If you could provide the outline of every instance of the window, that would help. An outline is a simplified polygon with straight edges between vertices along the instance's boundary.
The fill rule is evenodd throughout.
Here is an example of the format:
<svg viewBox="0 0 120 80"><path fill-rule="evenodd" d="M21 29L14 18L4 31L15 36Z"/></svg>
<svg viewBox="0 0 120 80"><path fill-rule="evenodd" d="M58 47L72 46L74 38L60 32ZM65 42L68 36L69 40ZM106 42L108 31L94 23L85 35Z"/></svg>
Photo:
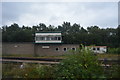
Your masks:
<svg viewBox="0 0 120 80"><path fill-rule="evenodd" d="M54 40L54 37L51 37L51 40Z"/></svg>
<svg viewBox="0 0 120 80"><path fill-rule="evenodd" d="M54 37L54 40L57 40L57 37Z"/></svg>
<svg viewBox="0 0 120 80"><path fill-rule="evenodd" d="M42 48L46 48L47 49L51 47L47 46L42 46Z"/></svg>
<svg viewBox="0 0 120 80"><path fill-rule="evenodd" d="M93 48L93 50L96 50L96 48Z"/></svg>
<svg viewBox="0 0 120 80"><path fill-rule="evenodd" d="M58 37L58 40L61 40L61 37Z"/></svg>
<svg viewBox="0 0 120 80"><path fill-rule="evenodd" d="M62 49L65 51L67 51L67 48Z"/></svg>
<svg viewBox="0 0 120 80"><path fill-rule="evenodd" d="M50 40L50 37L46 37L46 40Z"/></svg>
<svg viewBox="0 0 120 80"><path fill-rule="evenodd" d="M72 50L77 50L74 48L72 48Z"/></svg>
<svg viewBox="0 0 120 80"><path fill-rule="evenodd" d="M40 37L40 40L45 40L45 37Z"/></svg>
<svg viewBox="0 0 120 80"><path fill-rule="evenodd" d="M59 51L59 48L56 48L56 51Z"/></svg>
<svg viewBox="0 0 120 80"><path fill-rule="evenodd" d="M36 40L39 40L39 37L36 37Z"/></svg>
<svg viewBox="0 0 120 80"><path fill-rule="evenodd" d="M97 50L100 50L100 48L97 48Z"/></svg>

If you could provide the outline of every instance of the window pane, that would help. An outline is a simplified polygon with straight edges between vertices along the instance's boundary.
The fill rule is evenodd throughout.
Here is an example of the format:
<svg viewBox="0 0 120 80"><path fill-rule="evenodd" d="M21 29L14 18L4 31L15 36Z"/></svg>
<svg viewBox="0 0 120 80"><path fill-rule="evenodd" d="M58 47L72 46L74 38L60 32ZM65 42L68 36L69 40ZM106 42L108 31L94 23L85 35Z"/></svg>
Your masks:
<svg viewBox="0 0 120 80"><path fill-rule="evenodd" d="M37 36L36 38L37 42L39 39Z"/></svg>
<svg viewBox="0 0 120 80"><path fill-rule="evenodd" d="M100 48L97 48L97 50L100 50Z"/></svg>
<svg viewBox="0 0 120 80"><path fill-rule="evenodd" d="M58 37L58 40L61 40L61 37Z"/></svg>
<svg viewBox="0 0 120 80"><path fill-rule="evenodd" d="M56 48L56 51L60 50L58 49L60 48Z"/></svg>
<svg viewBox="0 0 120 80"><path fill-rule="evenodd" d="M72 50L75 50L75 48L72 48Z"/></svg>
<svg viewBox="0 0 120 80"><path fill-rule="evenodd" d="M96 50L96 48L93 48L93 50Z"/></svg>
<svg viewBox="0 0 120 80"><path fill-rule="evenodd" d="M51 37L51 40L54 40L54 37Z"/></svg>
<svg viewBox="0 0 120 80"><path fill-rule="evenodd" d="M41 40L45 40L45 37L41 37Z"/></svg>
<svg viewBox="0 0 120 80"><path fill-rule="evenodd" d="M57 37L54 37L54 40L57 40Z"/></svg>
<svg viewBox="0 0 120 80"><path fill-rule="evenodd" d="M67 51L67 48L64 48L64 51Z"/></svg>
<svg viewBox="0 0 120 80"><path fill-rule="evenodd" d="M50 40L50 37L46 37L46 40Z"/></svg>

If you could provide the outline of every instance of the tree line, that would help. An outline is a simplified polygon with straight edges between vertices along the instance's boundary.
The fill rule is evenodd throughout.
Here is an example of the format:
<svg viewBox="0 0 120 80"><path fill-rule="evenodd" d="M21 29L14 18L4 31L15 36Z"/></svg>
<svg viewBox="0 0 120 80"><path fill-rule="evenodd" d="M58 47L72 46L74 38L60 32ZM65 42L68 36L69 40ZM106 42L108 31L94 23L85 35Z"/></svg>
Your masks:
<svg viewBox="0 0 120 80"><path fill-rule="evenodd" d="M35 32L44 31L61 31L62 33L62 38L64 43L67 44L82 44L87 46L92 45L105 46L103 45L110 47L120 47L120 25L116 28L109 28L103 29L105 28L99 28L99 26L93 26L87 27L87 29L83 28L85 27L80 26L80 24L74 23L72 26L70 22L63 22L63 24L61 25L56 26L52 25L47 26L43 23L41 23L38 25L30 27L28 26L24 26L24 24L21 28L18 24L14 23L9 26L5 25L6 26L2 26L2 41L5 42L34 42L34 34Z"/></svg>

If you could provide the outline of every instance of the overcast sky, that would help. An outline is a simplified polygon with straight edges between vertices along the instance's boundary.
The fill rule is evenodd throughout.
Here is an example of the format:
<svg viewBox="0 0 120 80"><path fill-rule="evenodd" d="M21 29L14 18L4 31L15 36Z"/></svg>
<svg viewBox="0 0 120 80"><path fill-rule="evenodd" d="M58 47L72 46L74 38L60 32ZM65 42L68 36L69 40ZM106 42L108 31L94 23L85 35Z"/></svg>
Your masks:
<svg viewBox="0 0 120 80"><path fill-rule="evenodd" d="M12 23L16 23L20 25L21 27L22 25L29 26L37 25L40 23L45 23L48 27L48 25L52 25L56 26L61 25L64 21L71 22L71 24L75 23L79 24L85 28L89 26L97 25L98 26L102 28L108 28L106 27L116 28L118 23L118 3L116 2L3 2L2 5L2 25L11 25Z"/></svg>

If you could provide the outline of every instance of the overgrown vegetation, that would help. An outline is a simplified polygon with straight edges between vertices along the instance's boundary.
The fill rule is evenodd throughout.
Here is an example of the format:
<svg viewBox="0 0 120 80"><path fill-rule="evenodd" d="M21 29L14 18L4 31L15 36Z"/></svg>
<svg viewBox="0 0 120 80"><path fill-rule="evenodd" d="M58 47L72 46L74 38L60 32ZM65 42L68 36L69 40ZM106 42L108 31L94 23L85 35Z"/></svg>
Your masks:
<svg viewBox="0 0 120 80"><path fill-rule="evenodd" d="M106 53L104 54L97 54L98 58L103 59L113 59L114 60L119 59L120 55L120 54L111 54L107 53L109 54Z"/></svg>
<svg viewBox="0 0 120 80"><path fill-rule="evenodd" d="M49 65L33 64L23 64L23 67L20 66L20 64L16 65L11 63L12 64L3 64L3 78L47 78L45 79L49 78L58 79L58 80L65 79L83 79L90 78L88 79L97 78L95 79L104 78L118 78L120 70L118 70L119 68L120 67L119 65L111 67L109 70L105 69L105 71L103 67L101 67L101 64L103 63L98 62L97 57L98 56L96 56L89 50L85 48L81 48L83 49L78 49L75 51L74 52L72 51L73 54L69 54L65 56L67 57L59 63L61 64L53 65ZM119 72L117 72L117 71L119 71Z"/></svg>
<svg viewBox="0 0 120 80"><path fill-rule="evenodd" d="M108 48L108 52L106 53L118 54L120 54L120 48Z"/></svg>
<svg viewBox="0 0 120 80"><path fill-rule="evenodd" d="M119 79L120 77L120 65L118 64L113 64L112 67L107 68L107 66L105 71L104 69L104 74L106 77L107 78Z"/></svg>
<svg viewBox="0 0 120 80"><path fill-rule="evenodd" d="M95 54L93 53L89 50L86 48L81 48L83 49L78 49L74 54L70 55L67 55L69 56L58 65L57 66L56 72L59 74L57 74L58 78L62 79L67 78L71 79L71 78L75 79L88 78L101 78L105 77L102 70L104 69L100 66L102 64L98 62L97 56L93 55Z"/></svg>

